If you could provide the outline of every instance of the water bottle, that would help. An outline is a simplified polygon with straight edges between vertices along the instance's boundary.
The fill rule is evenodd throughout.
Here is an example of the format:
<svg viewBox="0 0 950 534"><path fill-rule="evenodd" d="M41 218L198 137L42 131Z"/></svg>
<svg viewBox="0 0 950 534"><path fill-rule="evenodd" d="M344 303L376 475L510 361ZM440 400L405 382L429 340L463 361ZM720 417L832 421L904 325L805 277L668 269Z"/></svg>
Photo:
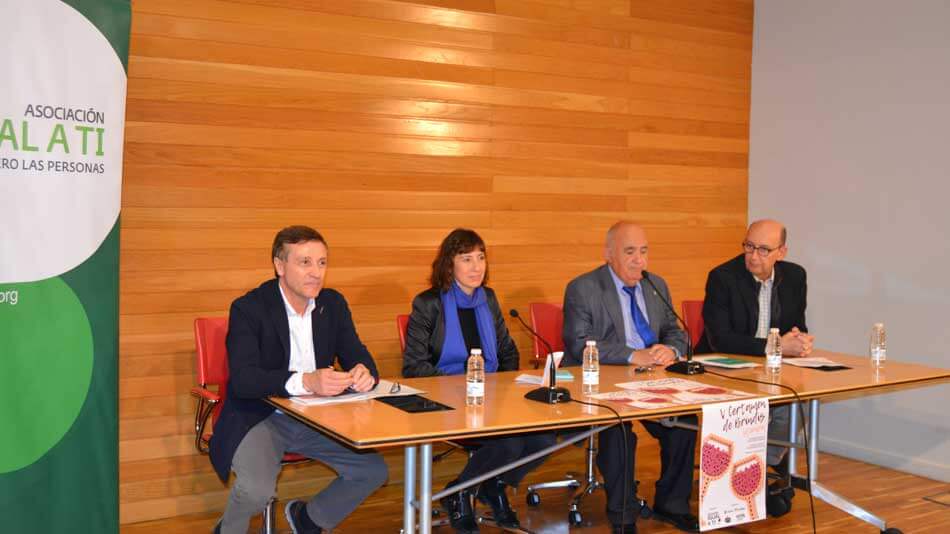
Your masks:
<svg viewBox="0 0 950 534"><path fill-rule="evenodd" d="M875 323L872 328L870 339L869 352L872 365L878 367L883 366L886 359L886 335L883 323Z"/></svg>
<svg viewBox="0 0 950 534"><path fill-rule="evenodd" d="M782 363L782 355L781 338L778 328L770 328L766 344L765 352L766 360L766 367L769 372L780 372Z"/></svg>
<svg viewBox="0 0 950 534"><path fill-rule="evenodd" d="M597 394L599 387L599 352L596 346L596 341L592 340L588 340L583 351L582 364L582 390L584 395L588 395Z"/></svg>
<svg viewBox="0 0 950 534"><path fill-rule="evenodd" d="M484 404L485 386L484 382L485 378L484 361L481 349L473 348L467 361L466 368L466 406L480 406Z"/></svg>
<svg viewBox="0 0 950 534"><path fill-rule="evenodd" d="M485 409L483 405L474 405L470 406L466 406L465 413L466 411L466 428L480 428L484 426L484 411Z"/></svg>

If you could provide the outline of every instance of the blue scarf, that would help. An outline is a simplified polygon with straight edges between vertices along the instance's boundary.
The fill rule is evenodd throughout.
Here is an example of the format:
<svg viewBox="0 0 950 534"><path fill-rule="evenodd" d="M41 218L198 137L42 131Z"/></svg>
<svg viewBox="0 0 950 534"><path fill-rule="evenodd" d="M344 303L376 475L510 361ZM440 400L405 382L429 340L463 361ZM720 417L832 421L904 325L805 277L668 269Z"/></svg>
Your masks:
<svg viewBox="0 0 950 534"><path fill-rule="evenodd" d="M451 288L441 293L445 331L445 337L437 367L443 373L449 375L464 374L466 370L466 362L469 355L461 329L457 308L475 309L476 324L481 342L486 372L495 372L498 367L497 344L495 328L487 302L486 293L482 287L477 287L471 296L467 295L458 286L454 280Z"/></svg>

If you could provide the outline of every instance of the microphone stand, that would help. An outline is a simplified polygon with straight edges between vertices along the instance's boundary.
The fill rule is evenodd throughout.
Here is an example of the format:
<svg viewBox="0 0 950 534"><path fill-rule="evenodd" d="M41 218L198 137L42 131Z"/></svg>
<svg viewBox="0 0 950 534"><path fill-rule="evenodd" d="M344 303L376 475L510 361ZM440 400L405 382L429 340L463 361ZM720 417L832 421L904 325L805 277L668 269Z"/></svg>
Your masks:
<svg viewBox="0 0 950 534"><path fill-rule="evenodd" d="M553 348L546 340L525 322L516 309L511 309L509 313L511 317L516 318L522 325L526 329L530 332L545 345L549 352L551 360L549 386L545 387L543 386L532 390L525 394L525 398L534 401L550 404L569 402L571 399L570 391L562 387L556 387L556 365Z"/></svg>
<svg viewBox="0 0 950 534"><path fill-rule="evenodd" d="M689 375L701 374L706 372L705 368L702 363L693 361L693 346L689 331L685 322L676 312L673 307L656 287L652 281L647 271L642 271L642 279L652 287L654 292L679 321L683 326L687 339L687 359L684 361L678 361L664 368L666 372Z"/></svg>

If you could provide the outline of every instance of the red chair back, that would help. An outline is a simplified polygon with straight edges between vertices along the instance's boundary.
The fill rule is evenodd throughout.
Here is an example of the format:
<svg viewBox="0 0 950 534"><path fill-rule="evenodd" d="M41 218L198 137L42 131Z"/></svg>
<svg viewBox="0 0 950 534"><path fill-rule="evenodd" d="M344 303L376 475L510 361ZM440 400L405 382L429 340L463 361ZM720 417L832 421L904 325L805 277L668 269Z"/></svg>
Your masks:
<svg viewBox="0 0 950 534"><path fill-rule="evenodd" d="M228 327L228 319L224 317L195 318L194 324L197 360L198 383L203 386L212 385L222 386L226 384L229 376L226 343L226 338Z"/></svg>
<svg viewBox="0 0 950 534"><path fill-rule="evenodd" d="M685 300L681 302L681 309L694 350L698 345L704 330L704 322L702 312L703 304L703 300Z"/></svg>
<svg viewBox="0 0 950 534"><path fill-rule="evenodd" d="M400 314L396 316L396 321L399 338L400 341L401 351L405 353L406 345L406 340L408 324L410 315L406 314Z"/></svg>
<svg viewBox="0 0 950 534"><path fill-rule="evenodd" d="M218 402L211 415L213 425L221 410L225 396L229 374L226 341L228 326L228 317L207 317L195 319L194 325L196 346L198 382L203 388L212 385L218 386L218 394L223 402Z"/></svg>
<svg viewBox="0 0 950 534"><path fill-rule="evenodd" d="M560 305L547 303L529 303L529 314L532 328L551 344L553 351L563 351L564 347L562 330L563 324L563 313ZM547 347L539 340L537 336L533 336L536 364L542 363L548 352Z"/></svg>

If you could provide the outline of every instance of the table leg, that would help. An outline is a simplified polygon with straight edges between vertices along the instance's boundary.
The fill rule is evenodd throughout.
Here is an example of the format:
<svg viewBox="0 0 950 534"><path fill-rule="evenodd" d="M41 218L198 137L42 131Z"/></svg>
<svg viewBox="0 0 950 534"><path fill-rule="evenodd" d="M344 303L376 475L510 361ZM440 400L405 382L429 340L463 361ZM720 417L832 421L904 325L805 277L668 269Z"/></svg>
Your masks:
<svg viewBox="0 0 950 534"><path fill-rule="evenodd" d="M416 514L414 502L416 485L416 465L417 447L414 445L407 445L404 450L405 459L404 468L404 501L403 534L414 534Z"/></svg>
<svg viewBox="0 0 950 534"><path fill-rule="evenodd" d="M799 410L802 408L798 402L794 402L789 405L791 407L790 411L789 426L789 441L798 442L800 426ZM797 474L797 449L789 449L788 453L788 467L790 475L794 478Z"/></svg>
<svg viewBox="0 0 950 534"><path fill-rule="evenodd" d="M825 487L818 480L818 443L819 421L819 403L817 399L809 400L808 429L809 486L813 496L855 517L873 525L883 532L887 529L886 522L881 518L867 511Z"/></svg>
<svg viewBox="0 0 950 534"><path fill-rule="evenodd" d="M425 443L420 446L420 454L419 460L420 466L419 483L420 487L419 496L419 530L420 534L431 534L432 506L432 443Z"/></svg>
<svg viewBox="0 0 950 534"><path fill-rule="evenodd" d="M819 402L816 398L809 401L808 440L809 444L807 452L808 456L809 470L808 477L809 481L817 481L818 475L818 447L819 425Z"/></svg>

